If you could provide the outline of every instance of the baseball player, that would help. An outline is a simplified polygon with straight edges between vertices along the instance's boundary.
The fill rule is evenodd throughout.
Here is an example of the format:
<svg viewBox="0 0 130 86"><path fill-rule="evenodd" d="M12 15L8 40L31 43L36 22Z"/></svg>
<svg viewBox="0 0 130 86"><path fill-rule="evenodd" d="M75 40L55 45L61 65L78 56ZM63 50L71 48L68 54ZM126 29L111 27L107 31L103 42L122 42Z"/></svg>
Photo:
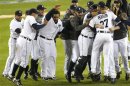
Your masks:
<svg viewBox="0 0 130 86"><path fill-rule="evenodd" d="M90 66L91 57L90 59L91 55L92 47L94 37L95 31L92 31L89 27L85 27L81 32L79 37L78 38L78 42L80 54L80 56L75 67L75 77L78 82L80 82L81 78L80 76L81 76L86 66L87 63L87 61ZM97 12L97 5L96 4L92 5L90 9L91 9L91 14L90 11L85 15L83 22L84 24L87 20L89 22L92 17L92 16L96 16L96 14L94 15L92 15L93 12ZM89 66L89 71L91 71L91 69Z"/></svg>
<svg viewBox="0 0 130 86"><path fill-rule="evenodd" d="M128 14L127 6L128 8L127 0L114 0L114 2L112 6L112 10L122 21L121 25L120 23L120 28L122 29L115 31L114 32L114 37L113 35L114 43L114 52L115 66L117 74L116 78L118 79L120 78L121 70L119 64L119 57L118 59L119 55L118 57L119 52L121 53L122 61L124 64L124 66L126 73L125 79L128 80L129 78L129 72L130 74L128 59L128 53L127 55L128 50L127 49L128 45L127 42L128 44L127 33L127 27L125 23L124 25L124 21L123 18L127 18L127 14L126 16L124 13Z"/></svg>
<svg viewBox="0 0 130 86"><path fill-rule="evenodd" d="M124 67L126 74L125 79L128 80L130 76L129 77L130 73L130 72L128 60L128 56L127 51L128 53L127 49L128 45L127 46L128 41L127 34L127 25L125 24L128 24L124 22L126 22L126 19L128 19L127 14L123 13L122 13L120 17L122 21L120 25L120 28L122 29L114 31L114 37L113 35L114 41L114 52L115 64L117 75L117 77L115 78L119 79L120 77L121 70L118 62L118 54L120 51L122 59L124 66Z"/></svg>
<svg viewBox="0 0 130 86"><path fill-rule="evenodd" d="M91 66L91 70L92 76L97 74L96 71L96 66L99 59L98 56L100 47L103 46L104 60L104 76L110 76L111 80L110 78L111 83L115 83L116 77L115 69L115 65L113 55L113 40L112 36L111 29L113 30L119 29L119 27L113 28L115 29L111 28L113 27L113 20L117 22L119 22L116 24L119 24L120 20L117 17L112 11L106 10L105 5L106 4L102 1L101 0L98 4L98 7L101 14L100 14L96 16L92 19L92 21L91 19L89 24L90 28L94 28L96 24L97 25L104 25L100 27L98 27L96 28L96 32L97 32L93 45L92 53L91 62L92 63Z"/></svg>
<svg viewBox="0 0 130 86"><path fill-rule="evenodd" d="M23 23L22 16L22 11L21 10L17 10L16 12L15 10L15 17L10 23L10 36L8 44L9 48L9 55L6 62L5 68L3 72L3 76L7 77L9 73L10 69L14 59L16 51L16 45L17 37L18 39L20 32L21 34L21 30L23 27L22 21Z"/></svg>
<svg viewBox="0 0 130 86"><path fill-rule="evenodd" d="M71 5L78 6L83 10L83 14L84 13L88 12L82 7L78 5L78 0L72 0L71 3Z"/></svg>
<svg viewBox="0 0 130 86"><path fill-rule="evenodd" d="M62 20L64 28L61 34L62 39L65 51L65 56L64 69L64 74L66 74L68 69L69 64L71 57L72 53L72 49L71 40L75 38L71 36L73 34L70 34L71 30L71 25L68 23L70 18L74 16L74 12L77 6L71 5L69 9L65 15L64 16Z"/></svg>
<svg viewBox="0 0 130 86"><path fill-rule="evenodd" d="M42 62L41 67L41 76L43 80L53 79L51 80L55 79L56 65L56 48L54 39L57 33L62 31L63 28L61 20L59 19L60 17L60 12L57 10L53 10L55 9L51 10L51 15L50 17L50 12L48 13L44 19L48 19L46 20L50 19L49 20L47 24L43 29L39 30L39 34L38 38L37 42L38 40L38 45L39 45L42 58L41 59ZM49 17L51 18L48 18Z"/></svg>
<svg viewBox="0 0 130 86"><path fill-rule="evenodd" d="M39 31L37 29L36 34L36 35L34 39L33 41L32 39L32 46L31 57L32 55L31 63L31 67L29 73L30 71L29 75L30 74L34 80L37 80L37 76L41 77L39 76L41 75L37 72L38 68L38 60L40 56L41 58L40 54L40 50L37 43L37 39ZM39 12L37 17L36 20L40 25L42 22L42 20L44 16L44 12L46 8L42 5L38 5L37 8L38 12Z"/></svg>
<svg viewBox="0 0 130 86"><path fill-rule="evenodd" d="M66 78L69 83L71 83L72 82L71 77L71 72L72 72L76 62L79 56L79 51L78 40L78 36L79 36L82 29L86 27L87 23L82 24L83 18L84 14L83 16L83 11L80 7L76 7L75 13L74 17L70 18L69 22L70 22L71 27L70 30L71 28L70 33L72 35L69 35L73 37L74 38L70 40L71 42L70 41L72 48L72 52L71 50L72 54L70 60L69 66L66 74Z"/></svg>
<svg viewBox="0 0 130 86"><path fill-rule="evenodd" d="M37 13L38 13L36 9L32 8L31 10L30 8L29 14L26 18L24 22L24 27L21 33L20 34L19 38L17 40L17 49L15 59L16 57L15 61L15 65L14 63L12 74L8 76L10 77L8 77L11 81L13 78L13 82L18 86L22 86L21 80L20 79L22 74L24 70L28 64L29 62L29 58L31 51L32 42L30 41L33 40L35 38L36 30L37 30L45 26L45 24L38 25L35 19L37 17ZM16 72L17 70L19 66L19 70L16 76L15 78L15 75Z"/></svg>
<svg viewBox="0 0 130 86"><path fill-rule="evenodd" d="M26 80L28 78L28 74L29 66L28 64L24 71L24 79ZM25 13L25 18L28 14L29 16L29 10L26 10ZM12 73L11 71L10 75Z"/></svg>

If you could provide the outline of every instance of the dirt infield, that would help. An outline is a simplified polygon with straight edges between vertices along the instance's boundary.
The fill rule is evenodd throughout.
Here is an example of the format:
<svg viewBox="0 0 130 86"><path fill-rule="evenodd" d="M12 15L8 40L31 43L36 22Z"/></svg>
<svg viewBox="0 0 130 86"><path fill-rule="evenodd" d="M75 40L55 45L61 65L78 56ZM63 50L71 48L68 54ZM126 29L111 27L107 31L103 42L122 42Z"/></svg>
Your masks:
<svg viewBox="0 0 130 86"><path fill-rule="evenodd" d="M15 17L13 16L15 15L0 15L0 19L11 18ZM65 14L65 11L62 11L60 12L62 16L63 15ZM25 14L22 16L25 17ZM45 12L45 14L46 14L46 13Z"/></svg>

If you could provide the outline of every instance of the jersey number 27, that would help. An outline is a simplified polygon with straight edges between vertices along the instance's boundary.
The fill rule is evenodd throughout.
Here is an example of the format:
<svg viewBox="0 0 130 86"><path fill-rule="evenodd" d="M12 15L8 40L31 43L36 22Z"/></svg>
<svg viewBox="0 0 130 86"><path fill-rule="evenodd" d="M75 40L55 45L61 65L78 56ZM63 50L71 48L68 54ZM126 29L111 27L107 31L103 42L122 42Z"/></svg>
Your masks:
<svg viewBox="0 0 130 86"><path fill-rule="evenodd" d="M101 24L105 26L106 29L108 26L108 19L104 19L106 20L100 21Z"/></svg>

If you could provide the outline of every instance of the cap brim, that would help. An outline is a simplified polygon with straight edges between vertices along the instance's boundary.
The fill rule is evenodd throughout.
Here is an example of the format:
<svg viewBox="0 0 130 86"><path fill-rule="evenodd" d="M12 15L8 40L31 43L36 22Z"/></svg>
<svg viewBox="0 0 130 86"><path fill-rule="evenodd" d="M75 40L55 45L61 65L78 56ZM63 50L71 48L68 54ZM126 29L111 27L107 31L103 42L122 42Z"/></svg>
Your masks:
<svg viewBox="0 0 130 86"><path fill-rule="evenodd" d="M17 14L17 16L22 16L22 14Z"/></svg>

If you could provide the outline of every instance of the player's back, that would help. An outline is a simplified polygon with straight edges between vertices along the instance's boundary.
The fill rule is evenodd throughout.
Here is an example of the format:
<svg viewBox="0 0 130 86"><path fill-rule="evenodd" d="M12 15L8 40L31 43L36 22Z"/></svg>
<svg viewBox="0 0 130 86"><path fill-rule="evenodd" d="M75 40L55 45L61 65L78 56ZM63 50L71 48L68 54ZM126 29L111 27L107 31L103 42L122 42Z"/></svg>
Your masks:
<svg viewBox="0 0 130 86"><path fill-rule="evenodd" d="M106 11L104 14L100 14L96 16L93 18L94 24L102 24L104 27L104 29L97 28L99 29L96 30L104 30L108 31L109 29L109 28L113 27L113 20L114 20L118 17L111 11Z"/></svg>

